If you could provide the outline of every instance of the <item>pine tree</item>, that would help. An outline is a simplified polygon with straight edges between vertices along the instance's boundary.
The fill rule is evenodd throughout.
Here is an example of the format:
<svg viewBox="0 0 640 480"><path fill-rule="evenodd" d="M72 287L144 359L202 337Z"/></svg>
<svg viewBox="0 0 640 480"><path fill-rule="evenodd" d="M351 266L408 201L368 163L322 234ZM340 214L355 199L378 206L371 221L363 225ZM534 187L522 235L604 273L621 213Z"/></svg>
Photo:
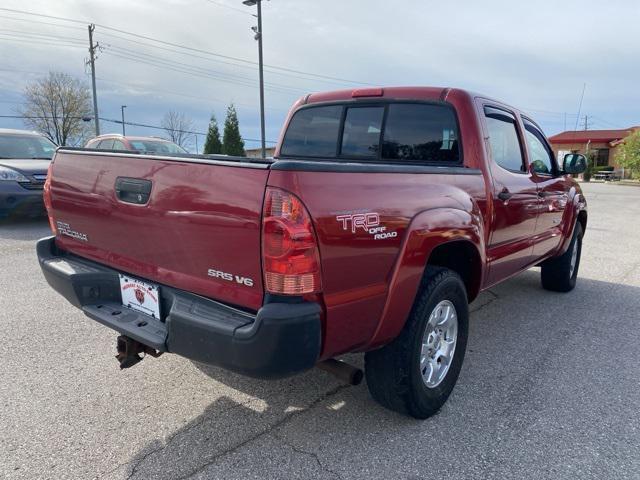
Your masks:
<svg viewBox="0 0 640 480"><path fill-rule="evenodd" d="M241 137L239 129L239 124L236 111L234 105L232 104L228 107L224 125L223 142L222 150L224 154L236 156L245 156L244 143Z"/></svg>
<svg viewBox="0 0 640 480"><path fill-rule="evenodd" d="M221 143L219 128L214 114L212 114L209 125L207 135L205 141L203 153L206 154L221 154L223 150L222 141Z"/></svg>

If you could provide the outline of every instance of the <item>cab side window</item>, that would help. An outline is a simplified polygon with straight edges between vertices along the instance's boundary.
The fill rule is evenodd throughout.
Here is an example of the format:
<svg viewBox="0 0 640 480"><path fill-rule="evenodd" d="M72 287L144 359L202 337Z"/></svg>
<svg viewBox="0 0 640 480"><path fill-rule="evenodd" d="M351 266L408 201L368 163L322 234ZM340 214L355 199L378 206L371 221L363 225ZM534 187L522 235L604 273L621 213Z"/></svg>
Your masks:
<svg viewBox="0 0 640 480"><path fill-rule="evenodd" d="M554 173L554 159L553 154L545 141L542 133L530 122L523 118L525 129L525 136L527 141L529 153L529 162L536 173L551 175Z"/></svg>
<svg viewBox="0 0 640 480"><path fill-rule="evenodd" d="M489 135L489 143L493 160L501 167L516 173L526 173L526 168L517 129L515 117L511 113L492 107L485 107L485 120Z"/></svg>

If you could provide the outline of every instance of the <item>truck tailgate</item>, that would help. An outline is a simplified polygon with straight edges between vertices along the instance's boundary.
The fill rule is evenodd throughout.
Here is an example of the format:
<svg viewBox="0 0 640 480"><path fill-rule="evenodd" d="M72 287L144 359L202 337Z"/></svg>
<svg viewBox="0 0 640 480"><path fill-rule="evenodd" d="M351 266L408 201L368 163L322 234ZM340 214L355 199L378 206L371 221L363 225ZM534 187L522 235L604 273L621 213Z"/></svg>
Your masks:
<svg viewBox="0 0 640 480"><path fill-rule="evenodd" d="M57 245L62 249L138 277L192 292L250 310L257 310L262 304L263 290L260 241L262 204L269 171L267 163L247 163L65 150L61 150L55 155L51 181L51 214L57 226Z"/></svg>

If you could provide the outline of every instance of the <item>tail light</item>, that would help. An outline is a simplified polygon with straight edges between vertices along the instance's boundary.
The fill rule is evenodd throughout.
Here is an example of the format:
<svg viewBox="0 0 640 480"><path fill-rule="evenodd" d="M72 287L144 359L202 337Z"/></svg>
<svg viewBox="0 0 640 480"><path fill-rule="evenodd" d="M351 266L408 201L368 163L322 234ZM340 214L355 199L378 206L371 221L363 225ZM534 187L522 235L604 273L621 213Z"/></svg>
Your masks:
<svg viewBox="0 0 640 480"><path fill-rule="evenodd" d="M55 222L52 214L51 191L50 193L51 185L51 179L52 175L53 161L49 165L46 178L43 189L43 199L44 203L48 216L50 227L54 235L56 235L57 231L55 226Z"/></svg>
<svg viewBox="0 0 640 480"><path fill-rule="evenodd" d="M268 187L266 192L263 216L262 246L263 264L266 291L273 294L290 295L298 295L319 292L321 288L320 261L316 238L310 216L299 199L289 192L275 188Z"/></svg>

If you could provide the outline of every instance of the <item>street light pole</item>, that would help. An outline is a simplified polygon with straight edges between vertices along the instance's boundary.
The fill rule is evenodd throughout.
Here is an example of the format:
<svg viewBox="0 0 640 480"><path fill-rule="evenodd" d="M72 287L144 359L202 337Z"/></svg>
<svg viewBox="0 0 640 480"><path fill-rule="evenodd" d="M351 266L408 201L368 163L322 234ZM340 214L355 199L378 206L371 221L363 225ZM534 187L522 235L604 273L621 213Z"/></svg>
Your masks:
<svg viewBox="0 0 640 480"><path fill-rule="evenodd" d="M255 34L254 38L258 41L259 61L259 67L260 111L261 135L261 154L263 158L266 157L265 125L264 100L264 83L263 64L262 19L261 6L262 0L246 0L242 3L248 6L252 6L257 5L257 14L258 26L253 28Z"/></svg>
<svg viewBox="0 0 640 480"><path fill-rule="evenodd" d="M125 136L125 124L124 109L128 107L126 105L122 105L121 108L122 126L122 135Z"/></svg>

